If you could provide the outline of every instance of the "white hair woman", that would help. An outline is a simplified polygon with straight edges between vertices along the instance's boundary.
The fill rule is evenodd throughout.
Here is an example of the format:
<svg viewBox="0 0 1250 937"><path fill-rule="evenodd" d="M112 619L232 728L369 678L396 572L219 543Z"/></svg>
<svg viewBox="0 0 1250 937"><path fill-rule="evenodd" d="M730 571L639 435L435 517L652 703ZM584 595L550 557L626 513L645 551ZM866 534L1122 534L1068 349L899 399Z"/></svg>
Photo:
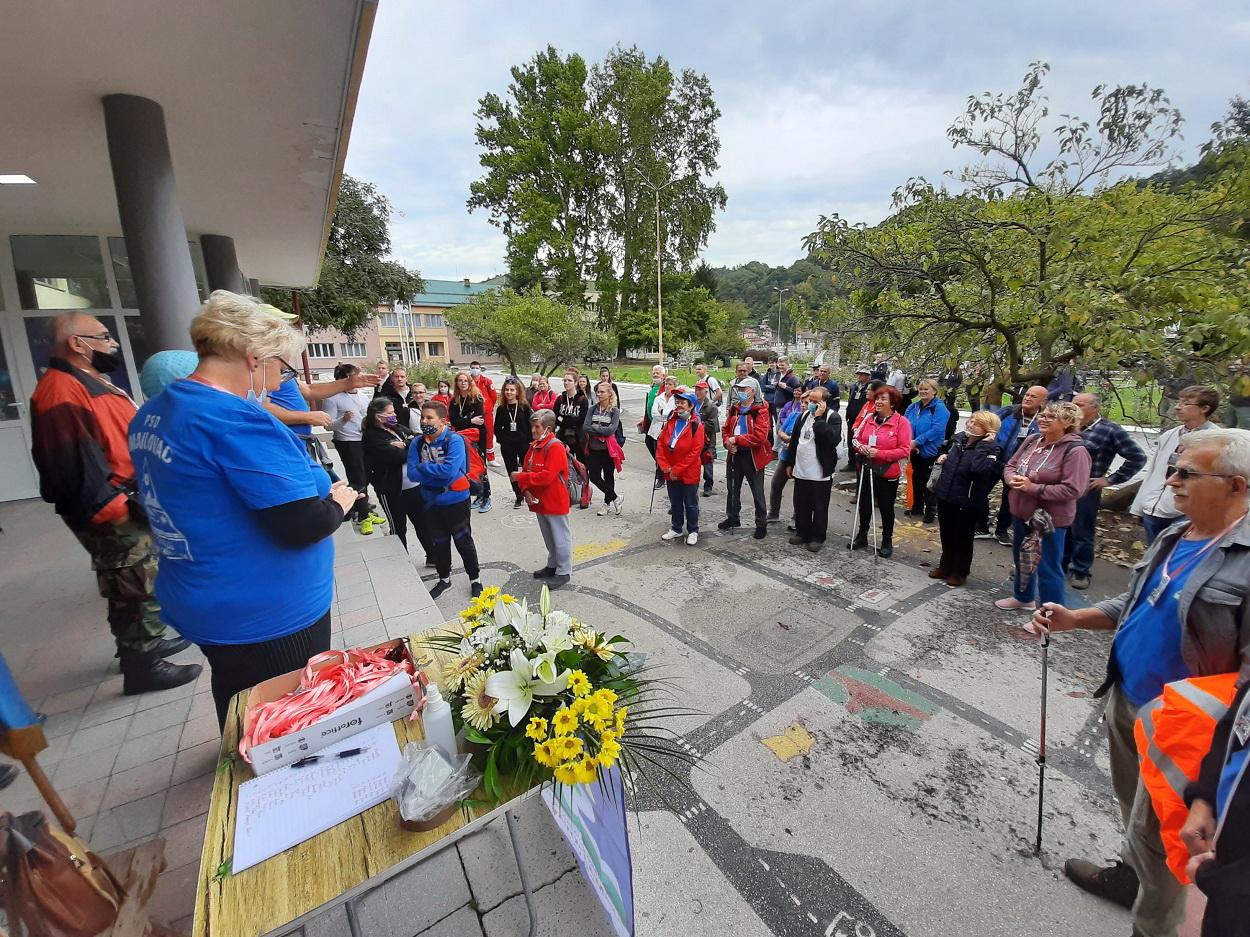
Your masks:
<svg viewBox="0 0 1250 937"><path fill-rule="evenodd" d="M201 362L188 379L175 382L141 408L131 424L129 446L160 558L155 591L165 620L204 652L212 669L212 689L219 722L223 726L232 695L261 681L302 666L311 655L329 649L334 550L331 537L355 502L358 493L311 465L301 444L258 403L295 372L289 363L303 352L304 337L249 297L216 290L191 324L191 337Z"/></svg>

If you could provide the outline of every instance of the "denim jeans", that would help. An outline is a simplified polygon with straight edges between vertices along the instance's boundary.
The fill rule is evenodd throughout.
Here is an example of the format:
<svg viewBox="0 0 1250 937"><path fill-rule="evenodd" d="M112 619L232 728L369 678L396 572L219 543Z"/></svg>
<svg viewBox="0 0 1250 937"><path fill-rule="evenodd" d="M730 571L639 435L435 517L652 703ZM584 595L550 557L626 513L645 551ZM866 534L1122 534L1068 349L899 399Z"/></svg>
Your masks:
<svg viewBox="0 0 1250 937"><path fill-rule="evenodd" d="M699 529L699 487L698 483L688 485L670 480L666 482L670 506L671 526L673 531L681 533L684 526L687 533L697 533Z"/></svg>
<svg viewBox="0 0 1250 937"><path fill-rule="evenodd" d="M713 452L713 459L703 465L702 474L704 490L710 491L713 485L714 477L715 452Z"/></svg>
<svg viewBox="0 0 1250 937"><path fill-rule="evenodd" d="M1159 535L1174 523L1182 518L1163 518L1147 514L1142 516L1141 521L1145 537L1145 544L1148 548Z"/></svg>
<svg viewBox="0 0 1250 937"><path fill-rule="evenodd" d="M1097 516L1101 504L1102 490L1094 490L1087 493L1077 500L1075 517L1068 531L1064 549L1064 569L1074 575L1089 576L1092 570Z"/></svg>
<svg viewBox="0 0 1250 937"><path fill-rule="evenodd" d="M1042 536L1042 549L1039 565L1029 578L1027 586L1023 584L1020 568L1020 549L1023 541L1033 533L1027 521L1012 516L1013 544L1013 557L1015 564L1013 583L1013 595L1018 601L1027 602L1034 601L1064 603L1066 594L1062 561L1064 543L1068 528L1057 528L1053 533Z"/></svg>

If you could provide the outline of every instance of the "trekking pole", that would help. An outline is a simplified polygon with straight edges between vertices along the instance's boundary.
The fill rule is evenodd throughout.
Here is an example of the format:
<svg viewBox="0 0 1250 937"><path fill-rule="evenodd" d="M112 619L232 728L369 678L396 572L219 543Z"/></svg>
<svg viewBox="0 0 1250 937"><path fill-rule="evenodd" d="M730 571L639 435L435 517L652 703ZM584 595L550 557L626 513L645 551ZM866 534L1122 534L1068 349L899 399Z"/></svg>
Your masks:
<svg viewBox="0 0 1250 937"><path fill-rule="evenodd" d="M848 557L853 554L854 544L856 537L858 536L860 523L860 504L863 494L864 479L863 466L861 466L857 487L852 522L852 535L850 543L848 545Z"/></svg>
<svg viewBox="0 0 1250 937"><path fill-rule="evenodd" d="M1035 855L1040 856L1041 851L1043 816L1046 757L1047 688L1048 684L1048 651L1050 643L1050 630L1047 628L1042 631L1041 644L1041 690L1040 723L1037 761L1039 776L1037 827L1035 845Z"/></svg>
<svg viewBox="0 0 1250 937"><path fill-rule="evenodd" d="M878 547L877 519L875 499L875 487L873 484L873 478L870 471L867 480L869 495L870 520L872 535L872 561L875 567L879 558L877 553Z"/></svg>

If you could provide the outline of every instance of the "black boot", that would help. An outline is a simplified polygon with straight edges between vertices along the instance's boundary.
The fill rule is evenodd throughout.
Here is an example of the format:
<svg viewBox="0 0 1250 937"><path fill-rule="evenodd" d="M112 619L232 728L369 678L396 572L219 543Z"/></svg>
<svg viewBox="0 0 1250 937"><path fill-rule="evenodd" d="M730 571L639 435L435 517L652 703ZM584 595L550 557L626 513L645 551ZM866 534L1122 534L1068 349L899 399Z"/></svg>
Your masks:
<svg viewBox="0 0 1250 937"><path fill-rule="evenodd" d="M889 557L893 554L892 542L892 538L883 538L882 542L877 551L878 556L885 558Z"/></svg>
<svg viewBox="0 0 1250 937"><path fill-rule="evenodd" d="M184 638L178 637L162 638L154 649L158 657L163 658L167 658L184 650L190 646L190 642Z"/></svg>
<svg viewBox="0 0 1250 937"><path fill-rule="evenodd" d="M202 672L202 666L198 664L177 665L161 659L156 651L140 652L125 651L121 656L121 669L123 676L123 694L128 696L174 688L196 680Z"/></svg>

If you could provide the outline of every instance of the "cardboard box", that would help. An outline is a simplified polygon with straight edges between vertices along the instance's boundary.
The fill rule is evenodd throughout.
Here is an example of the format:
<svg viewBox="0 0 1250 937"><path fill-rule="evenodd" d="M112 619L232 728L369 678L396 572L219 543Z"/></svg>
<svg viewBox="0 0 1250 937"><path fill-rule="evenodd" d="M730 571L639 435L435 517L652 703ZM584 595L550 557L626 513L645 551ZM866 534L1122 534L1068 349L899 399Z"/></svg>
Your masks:
<svg viewBox="0 0 1250 937"><path fill-rule="evenodd" d="M253 771L258 775L283 767L343 739L384 722L409 717L421 701L408 673L399 672L368 693L303 729L254 746L249 751ZM299 686L303 668L261 682L249 691L247 706L249 710L287 695ZM403 640L394 640L365 650L385 652L400 650L406 660L412 661Z"/></svg>

